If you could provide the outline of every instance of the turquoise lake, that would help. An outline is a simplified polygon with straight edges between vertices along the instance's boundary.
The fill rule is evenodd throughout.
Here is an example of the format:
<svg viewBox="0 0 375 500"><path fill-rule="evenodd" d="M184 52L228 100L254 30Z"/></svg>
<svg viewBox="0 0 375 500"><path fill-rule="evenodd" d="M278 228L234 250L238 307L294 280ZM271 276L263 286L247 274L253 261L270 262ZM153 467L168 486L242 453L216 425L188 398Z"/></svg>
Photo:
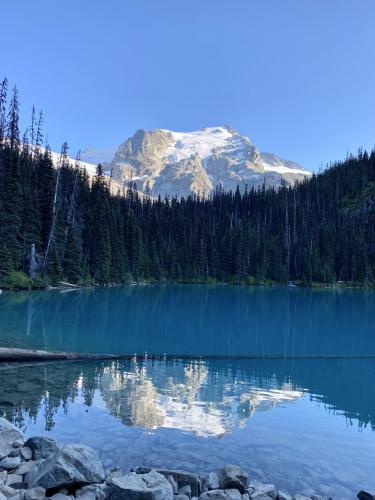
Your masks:
<svg viewBox="0 0 375 500"><path fill-rule="evenodd" d="M4 293L0 298L0 345L98 353L175 355L175 359L142 359L136 356L124 361L101 361L0 364L0 411L30 435L45 434L65 442L83 442L97 449L106 467L118 465L125 470L140 465L158 466L207 472L229 463L239 464L254 478L270 482L293 493L332 495L336 499L351 499L360 489L375 490L373 463L375 452L375 365L375 344L375 293L371 291L347 290L187 285L144 285L92 290Z"/></svg>

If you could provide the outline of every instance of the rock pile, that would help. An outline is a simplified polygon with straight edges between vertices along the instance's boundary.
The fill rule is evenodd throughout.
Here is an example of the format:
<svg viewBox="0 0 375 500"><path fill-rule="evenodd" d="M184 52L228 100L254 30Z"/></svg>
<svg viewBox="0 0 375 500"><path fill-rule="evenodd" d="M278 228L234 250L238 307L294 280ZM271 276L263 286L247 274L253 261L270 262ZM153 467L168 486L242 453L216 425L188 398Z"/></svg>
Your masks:
<svg viewBox="0 0 375 500"><path fill-rule="evenodd" d="M326 497L295 495L279 490L272 484L266 484L253 480L249 480L248 475L235 465L230 465L204 476L177 470L155 469L140 467L128 473L124 473L117 469L112 469L106 473L95 451L89 447L82 445L62 445L51 439L44 437L34 437L25 441L22 433L5 419L0 418L0 500L43 500L47 497L56 500L199 500L297 500L330 500ZM375 500L375 496L362 491L358 495L359 500Z"/></svg>

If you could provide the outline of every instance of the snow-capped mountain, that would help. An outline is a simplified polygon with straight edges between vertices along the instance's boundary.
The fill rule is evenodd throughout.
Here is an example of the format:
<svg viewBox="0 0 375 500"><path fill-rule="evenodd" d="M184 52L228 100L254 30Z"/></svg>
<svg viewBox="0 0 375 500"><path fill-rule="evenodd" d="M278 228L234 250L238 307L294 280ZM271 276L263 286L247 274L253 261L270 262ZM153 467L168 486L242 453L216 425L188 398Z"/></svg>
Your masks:
<svg viewBox="0 0 375 500"><path fill-rule="evenodd" d="M242 192L246 187L273 186L280 186L282 182L293 184L297 181L301 181L312 174L298 164L268 153L261 153L249 139L227 126L207 128L197 131L183 133L160 129L149 131L141 129L119 146L112 161L105 164L105 170L112 172L113 180L120 184L132 181L136 182L138 190L144 191L149 187L153 196L186 196L193 193L207 196L216 188L220 186L225 190L235 190L238 185ZM96 156L91 152L91 161Z"/></svg>

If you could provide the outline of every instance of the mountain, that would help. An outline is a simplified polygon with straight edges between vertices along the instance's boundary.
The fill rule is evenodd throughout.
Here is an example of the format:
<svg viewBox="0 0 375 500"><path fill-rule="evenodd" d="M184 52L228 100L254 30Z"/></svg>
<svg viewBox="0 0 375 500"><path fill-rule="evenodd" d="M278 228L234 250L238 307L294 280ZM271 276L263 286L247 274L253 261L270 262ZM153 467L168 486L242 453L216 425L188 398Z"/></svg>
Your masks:
<svg viewBox="0 0 375 500"><path fill-rule="evenodd" d="M153 196L186 196L193 193L206 196L212 193L215 188L221 187L225 190L234 190L239 186L242 193L247 187L279 186L284 182L290 186L312 174L295 162L288 161L269 153L261 153L249 139L228 126L206 128L196 131L183 133L160 129L149 131L141 129L119 146L112 161L105 164L105 171L112 171L113 180L120 184L133 180L141 192L149 188ZM96 156L92 151L90 157L91 162Z"/></svg>

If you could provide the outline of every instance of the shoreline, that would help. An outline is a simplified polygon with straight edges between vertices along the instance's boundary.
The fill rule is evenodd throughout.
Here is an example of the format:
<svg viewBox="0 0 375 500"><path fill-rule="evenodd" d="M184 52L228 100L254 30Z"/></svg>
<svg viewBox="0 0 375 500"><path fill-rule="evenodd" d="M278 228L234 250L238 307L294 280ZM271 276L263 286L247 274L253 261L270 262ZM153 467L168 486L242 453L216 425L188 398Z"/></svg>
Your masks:
<svg viewBox="0 0 375 500"><path fill-rule="evenodd" d="M278 489L276 485L255 480L237 465L227 465L217 471L204 474L182 471L139 466L126 473L115 467L106 472L95 450L82 444L64 445L48 437L32 437L26 440L22 432L5 418L0 418L0 497L12 500L46 500L50 498L57 500L216 500L337 500L340 498L318 495L305 492L292 494ZM360 500L369 500L375 498L369 493L361 490L357 496Z"/></svg>
<svg viewBox="0 0 375 500"><path fill-rule="evenodd" d="M216 355L204 354L200 355L172 354L136 354L112 354L84 353L57 351L52 351L36 349L28 349L9 347L0 347L0 362L47 361L62 361L117 360L159 361L182 360L263 360L279 360L334 359L375 359L375 355L292 355Z"/></svg>
<svg viewBox="0 0 375 500"><path fill-rule="evenodd" d="M327 283L321 282L304 283L296 281L291 281L287 283L268 280L264 280L251 282L241 281L240 282L211 280L203 281L194 280L168 281L164 280L156 281L134 281L119 283L87 284L80 285L67 283L54 285L47 284L43 286L39 285L31 285L27 287L8 287L5 285L0 285L0 297L5 292L34 291L59 291L63 293L82 290L93 290L97 288L113 288L125 286L173 285L222 286L231 286L251 288L252 287L273 287L307 289L320 290L324 289L337 290L357 290L364 291L375 290L375 283L364 284L355 282L344 282L340 281Z"/></svg>

